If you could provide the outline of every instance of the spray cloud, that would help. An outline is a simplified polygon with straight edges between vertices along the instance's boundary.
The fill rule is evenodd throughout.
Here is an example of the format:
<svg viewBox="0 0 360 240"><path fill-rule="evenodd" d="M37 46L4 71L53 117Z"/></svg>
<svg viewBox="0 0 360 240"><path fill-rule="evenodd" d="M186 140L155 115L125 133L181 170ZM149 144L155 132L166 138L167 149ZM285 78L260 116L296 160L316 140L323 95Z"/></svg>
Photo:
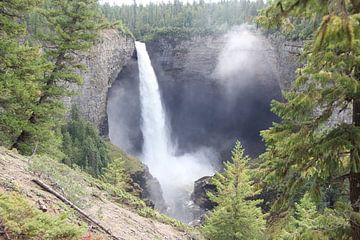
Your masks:
<svg viewBox="0 0 360 240"><path fill-rule="evenodd" d="M229 98L236 97L242 89L244 89L255 82L252 81L257 81L257 84L267 85L272 84L273 78L270 77L276 75L274 71L275 67L269 56L272 51L270 43L262 35L258 33L248 25L241 25L234 28L225 35L225 44L218 57L217 64L213 74L216 79L218 79L220 84L224 87Z"/></svg>

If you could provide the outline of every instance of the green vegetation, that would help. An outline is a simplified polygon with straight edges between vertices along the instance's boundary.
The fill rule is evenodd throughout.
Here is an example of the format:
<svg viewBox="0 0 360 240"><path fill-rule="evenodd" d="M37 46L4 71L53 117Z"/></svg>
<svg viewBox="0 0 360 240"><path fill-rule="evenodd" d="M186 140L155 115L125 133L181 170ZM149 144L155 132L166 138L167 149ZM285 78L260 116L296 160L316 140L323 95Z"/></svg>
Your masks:
<svg viewBox="0 0 360 240"><path fill-rule="evenodd" d="M125 203L136 208L139 206L147 206L141 200L136 197L138 194L139 189L132 186L132 183L128 172L124 170L123 163L124 155L117 159L111 158L111 162L107 168L104 168L104 174L95 178L85 172L79 167L66 165L61 163L46 156L37 156L33 158L29 169L35 174L47 178L56 185L61 188L68 199L80 206L87 205L86 196L94 194L92 186L94 185L101 189L105 190L116 196L116 200L120 203Z"/></svg>
<svg viewBox="0 0 360 240"><path fill-rule="evenodd" d="M212 183L217 187L217 193L216 195L209 193L211 200L218 204L218 205L209 215L202 230L208 239L216 239L220 240L225 239L264 239L264 231L266 222L263 214L258 206L261 200L249 200L248 198L256 194L250 178L251 173L247 165L248 165L249 157L245 156L240 142L236 142L235 148L232 152L232 161L225 163L225 169L223 173L217 173L212 179Z"/></svg>
<svg viewBox="0 0 360 240"><path fill-rule="evenodd" d="M293 215L290 214L284 218L285 222L279 226L282 228L274 232L279 234L271 237L275 239L288 240L303 239L301 240L326 239L349 239L350 228L349 223L344 215L339 214L340 211L344 211L344 209L333 209L327 208L321 211L319 211L311 198L310 194L305 194L303 198L300 202L295 204L295 211Z"/></svg>
<svg viewBox="0 0 360 240"><path fill-rule="evenodd" d="M65 110L61 98L73 94L67 87L70 83L80 84L82 80L77 71L83 68L76 59L77 53L89 49L96 37L97 32L103 26L96 0L58 1L25 1L19 0L17 1L5 1L0 4L1 19L0 17L1 33L0 56L1 60L0 73L0 90L4 93L0 99L1 109L0 125L1 145L18 149L21 153L29 155L33 152L46 153L60 158L62 154L60 150L61 142L60 128ZM31 26L37 29L35 34L30 37L27 31L25 18L36 12L40 17L41 26Z"/></svg>
<svg viewBox="0 0 360 240"><path fill-rule="evenodd" d="M123 166L125 170L128 174L132 174L140 171L140 172L144 170L144 167L142 163L137 159L126 154L126 153L116 146L108 141L106 141L106 144L109 152L109 156L111 160L112 161L116 161L114 160L119 159L124 162Z"/></svg>
<svg viewBox="0 0 360 240"><path fill-rule="evenodd" d="M86 226L80 226L73 224L68 221L66 213L59 215L52 215L48 213L44 213L39 210L20 195L16 193L0 193L0 224L4 226L9 239L19 239L37 240L41 239L46 240L56 240L60 239L67 240L78 240L84 235L87 229Z"/></svg>
<svg viewBox="0 0 360 240"><path fill-rule="evenodd" d="M245 23L253 23L260 9L264 7L257 19L258 24L277 32L280 26L289 39L307 39L301 59L303 66L297 72L297 77L291 89L285 90L283 102L273 101L271 110L283 120L261 133L266 144L266 152L259 158L260 164L252 169L257 172L255 179L248 165L251 160L245 155L240 143L236 144L231 162L226 163L224 172L216 174L213 181L219 191L209 197L219 205L207 215L202 231L208 239L360 239L360 22L360 0L339 1L285 0L270 1L267 6L261 1L232 0L215 3L196 1L192 4L185 4L177 0L171 3L136 5L111 6L107 4L99 6L96 0L13 0L0 2L0 145L9 148L15 148L24 155L32 155L30 168L32 172L52 182L57 189L78 206L83 207L91 203L90 198L104 193L116 203L130 207L139 214L190 231L188 227L153 210L137 197L140 189L132 182L130 175L145 169L143 165L100 137L96 127L81 117L75 108L72 112L71 119L65 124L63 97L73 95L68 85L82 83L79 71L83 69L77 56L91 47L99 31L108 25L101 12L122 32L146 41L161 37L189 38L193 34L202 35L223 33L233 26ZM0 193L0 223L12 239L78 239L84 234L85 228L74 225L66 220L67 215L55 216L40 212L16 193ZM277 196L270 212L263 214L255 197L263 189L275 189ZM335 120L340 113L353 118L345 120Z"/></svg>
<svg viewBox="0 0 360 240"><path fill-rule="evenodd" d="M107 147L103 139L99 135L98 131L95 126L81 117L77 109L73 108L71 112L71 118L66 125L62 127L63 143L63 147L62 149L65 154L65 158L63 160L64 163L70 166L74 164L78 165L82 169L96 177L100 176L103 172L103 170L107 165L111 161L108 152Z"/></svg>
<svg viewBox="0 0 360 240"><path fill-rule="evenodd" d="M44 72L48 71L51 64L43 58L39 48L31 45L26 42L20 44L19 39L25 38L26 34L26 29L25 24L21 21L28 12L33 10L39 1L28 1L24 0L12 2L7 1L1 2L0 9L1 14L0 21L0 35L1 39L0 44L0 89L1 93L0 102L0 144L8 147L12 146L23 129L32 132L37 130L28 121L29 116L37 107L36 103L41 93L41 88Z"/></svg>
<svg viewBox="0 0 360 240"><path fill-rule="evenodd" d="M91 202L90 197L99 195L105 193L107 193L110 199L119 204L129 207L143 217L151 218L163 223L171 225L181 230L194 234L194 230L179 221L166 216L147 206L145 202L133 194L128 192L118 186L123 186L125 185L121 182L114 186L113 182L114 178L107 178L106 175L100 178L95 178L81 170L76 168L73 168L44 156L40 157L36 156L31 161L30 170L35 174L49 179L57 188L61 189L62 193L71 201L80 207L88 206ZM119 170L116 168L115 172L119 172L123 173L123 170ZM123 179L123 175L115 180Z"/></svg>
<svg viewBox="0 0 360 240"><path fill-rule="evenodd" d="M104 174L100 177L103 181L113 185L116 188L124 189L126 191L138 197L140 196L142 190L141 187L132 180L131 175L140 172L144 172L144 167L141 162L137 159L133 157L129 156L120 149L114 145L107 141L106 144L111 162L104 171Z"/></svg>
<svg viewBox="0 0 360 240"><path fill-rule="evenodd" d="M90 122L81 117L77 109L74 106L71 112L71 118L66 125L62 127L63 142L63 146L62 150L65 156L62 162L72 167L79 167L84 171L90 174L94 177L99 178L117 188L130 192L135 195L139 196L141 189L138 185L133 182L131 178L131 174L144 171L144 168L140 161L135 158L129 156L120 149L114 145L100 137L99 133L95 126Z"/></svg>
<svg viewBox="0 0 360 240"><path fill-rule="evenodd" d="M318 196L322 194L321 188L329 185L333 187L346 186L341 189L348 197L344 203L350 203L353 211L345 211L341 212L350 221L352 230L352 239L360 239L359 210L360 186L360 116L360 63L359 59L360 51L360 1L351 1L325 2L302 0L283 0L272 4L264 10L258 19L260 23L268 27L274 27L281 26L286 29L291 29L292 25L288 18L290 16L309 19L316 17L323 19L318 27L314 30L313 39L306 44L302 58L304 66L297 71L297 78L293 84L292 88L284 93L285 102L274 101L272 105L273 112L280 116L282 121L262 133L268 147L262 158L263 162L262 169L265 183L275 186L281 186L279 189L283 194L274 207L274 211L293 205L289 199L307 184L312 195ZM352 120L334 122L334 117L343 112L353 116ZM344 182L349 184L338 184Z"/></svg>
<svg viewBox="0 0 360 240"><path fill-rule="evenodd" d="M223 1L216 3L206 3L203 1L195 1L191 4L185 4L178 0L166 3L158 4L151 3L147 5L132 5L112 6L105 4L101 6L104 15L111 21L121 21L130 29L137 39L144 40L150 40L157 37L156 33L172 32L172 34L179 34L184 37L184 33L224 32L233 26L245 23L252 23L259 9L264 7L263 1L250 1L242 0L238 1L234 0L227 1Z"/></svg>

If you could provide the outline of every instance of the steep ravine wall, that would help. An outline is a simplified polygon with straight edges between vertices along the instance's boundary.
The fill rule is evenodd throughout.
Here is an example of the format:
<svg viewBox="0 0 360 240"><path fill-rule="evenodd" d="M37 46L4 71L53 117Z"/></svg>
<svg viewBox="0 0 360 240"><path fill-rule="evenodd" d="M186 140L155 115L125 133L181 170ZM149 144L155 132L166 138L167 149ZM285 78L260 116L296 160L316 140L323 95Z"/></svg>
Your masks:
<svg viewBox="0 0 360 240"><path fill-rule="evenodd" d="M212 147L222 160L227 160L235 139L240 139L248 154L256 156L263 151L264 147L258 132L269 127L273 121L278 121L277 117L270 112L270 103L272 99L281 99L281 90L286 88L294 77L294 71L299 65L297 61L299 50L291 47L298 45L286 41L278 36L271 36L267 38L259 34L258 46L252 49L249 57L253 58L251 63L246 63L247 69L241 69L234 74L222 79L214 73L219 64L219 57L222 53L228 40L225 35L195 36L185 39L172 36L164 36L147 43L147 48L158 79L163 100L172 129L172 139L178 148L178 154L194 151L202 147ZM108 93L108 110L109 136L112 142L130 154L136 156L141 155L143 140L141 130L141 117L138 68L136 52L123 68ZM228 90L221 81L228 81L233 82L242 81L247 83ZM147 186L151 179L146 179L146 174L141 174L141 180L145 175L145 181L139 181L145 193L152 188ZM146 198L155 203L159 202L152 196L147 194ZM232 60L232 56L222 56L228 59Z"/></svg>
<svg viewBox="0 0 360 240"><path fill-rule="evenodd" d="M225 153L222 159L227 158L235 139L241 140L248 154L256 156L263 151L263 144L258 132L270 126L272 122L279 120L270 111L270 103L272 99L281 99L281 89L285 89L294 78L294 70L300 65L297 61L299 49L290 46L297 46L299 43L288 42L278 36L271 36L267 38L259 34L260 42L258 49L254 49L255 58L250 75L244 76L244 71L237 72L228 79L219 79L214 73L227 40L224 35L196 36L189 38L178 38L170 35L159 38L147 43L147 48L154 68L157 75L166 110L170 119L173 139L176 143L179 151L190 152L200 147L211 147L221 154ZM109 95L109 106L116 106L120 111L109 114L109 122L113 121L121 124L122 128L113 128L111 134L116 144L123 146L125 150L133 154L141 153L142 137L140 127L140 113L136 56L134 57L119 75ZM221 81L243 81L245 77L246 84L229 90L224 88Z"/></svg>
<svg viewBox="0 0 360 240"><path fill-rule="evenodd" d="M190 81L215 79L213 74L218 62L218 57L221 51L224 47L226 43L226 36L213 34L208 36L194 36L190 38L179 38L170 36L166 36L154 40L147 43L148 48L152 58L152 63L156 66L159 76L171 76L170 80L185 81ZM302 41L294 41L286 40L285 37L279 34L273 34L267 35L257 32L258 36L265 47L259 45L258 50L263 52L261 54L264 58L260 61L265 61L273 67L264 71L264 69L257 69L258 65L254 67L254 72L258 72L258 74L274 74L279 85L282 90L287 89L295 77L295 70L300 66L299 57L303 45Z"/></svg>
<svg viewBox="0 0 360 240"><path fill-rule="evenodd" d="M267 36L272 48L272 54L271 58L277 70L278 74L278 79L279 85L282 90L288 89L295 78L296 69L300 67L301 65L299 58L303 47L303 43L301 40L291 41L287 40L279 34L274 34Z"/></svg>
<svg viewBox="0 0 360 240"><path fill-rule="evenodd" d="M150 56L159 80L166 108L169 112L173 133L173 139L176 139L179 148L188 151L201 146L212 147L221 153L229 153L229 150L236 139L240 140L249 154L255 157L264 150L259 131L269 127L273 121L277 121L276 116L270 112L270 103L272 99L281 99L281 90L287 88L295 76L295 69L299 67L298 58L299 49L290 48L299 44L285 41L281 36L272 36L266 37L261 34L257 33L258 40L250 39L256 41L257 46L249 46L251 53L247 54L245 62L239 61L239 69L234 71L234 75L226 76L217 76L216 72L220 64L225 65L226 70L229 66L229 71L233 71L233 61L238 61L230 50L228 56L224 56L224 49L228 48L228 42L234 41L231 37L222 35L202 36L195 36L189 39L183 39L168 37L160 38L147 44ZM238 45L233 50L244 47L248 51L247 46ZM250 65L250 69L242 65ZM226 154L225 158L230 157Z"/></svg>
<svg viewBox="0 0 360 240"><path fill-rule="evenodd" d="M71 104L79 109L81 115L96 125L103 136L108 136L108 126L107 103L110 88L121 71L126 71L126 65L131 65L133 54L135 50L134 39L121 33L116 30L105 30L100 34L96 43L89 52L82 58L81 62L86 66L86 69L80 73L84 81L81 86L71 85L72 89L79 94L67 99L66 103L70 108ZM166 211L166 208L158 181L150 174L148 168L144 166L144 169L131 174L134 181L142 188L141 197L152 202L158 210Z"/></svg>
<svg viewBox="0 0 360 240"><path fill-rule="evenodd" d="M75 105L79 110L81 115L96 125L102 135L108 135L108 124L106 106L107 108L107 98L109 89L123 67L127 64L134 52L134 39L127 35L120 33L118 30L112 29L102 31L95 44L87 54L83 57L81 61L87 68L79 73L83 77L84 83L80 86L72 86L73 90L78 93L66 101L68 105Z"/></svg>

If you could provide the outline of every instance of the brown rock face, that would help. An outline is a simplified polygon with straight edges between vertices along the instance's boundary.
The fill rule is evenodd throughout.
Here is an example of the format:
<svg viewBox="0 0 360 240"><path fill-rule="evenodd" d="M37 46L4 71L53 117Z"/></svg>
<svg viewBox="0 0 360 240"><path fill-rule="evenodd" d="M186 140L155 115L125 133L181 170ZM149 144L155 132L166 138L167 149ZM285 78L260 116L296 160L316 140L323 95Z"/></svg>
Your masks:
<svg viewBox="0 0 360 240"><path fill-rule="evenodd" d="M88 53L81 57L81 63L85 65L87 68L79 73L83 78L83 84L79 86L74 85L70 87L77 93L77 95L65 100L67 105L75 105L79 110L81 115L96 125L103 135L107 135L108 129L106 108L108 91L110 87L123 67L125 66L132 55L134 51L134 38L125 35L114 29L107 30L104 30L99 36L98 40Z"/></svg>

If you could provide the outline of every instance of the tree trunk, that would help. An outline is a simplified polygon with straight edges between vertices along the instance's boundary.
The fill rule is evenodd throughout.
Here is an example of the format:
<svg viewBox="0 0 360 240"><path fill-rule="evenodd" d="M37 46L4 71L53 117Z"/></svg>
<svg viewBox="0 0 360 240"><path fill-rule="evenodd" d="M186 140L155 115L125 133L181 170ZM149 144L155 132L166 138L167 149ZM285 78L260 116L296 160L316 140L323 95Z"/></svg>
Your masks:
<svg viewBox="0 0 360 240"><path fill-rule="evenodd" d="M351 169L349 180L350 184L350 199L353 211L356 213L359 213L360 207L360 173L355 171L354 169ZM360 100L357 99L353 101L353 123L355 126L360 127ZM350 222L351 220L352 238L354 240L360 240L360 223L355 219L357 217L351 216ZM356 164L359 166L360 161L359 160L359 154L358 143L354 138L353 146L353 150L352 148L350 159L351 157L351 162Z"/></svg>
<svg viewBox="0 0 360 240"><path fill-rule="evenodd" d="M46 84L45 88L51 86L55 84L55 74L63 69L62 63L63 63L65 57L65 53L63 52L59 54L55 63L55 67L50 76ZM31 136L31 135L32 134L25 130L23 130L16 139L11 147L11 149L18 149L18 147L22 144L27 142ZM50 96L46 93L42 94L37 103L39 105L44 103ZM30 117L28 121L32 124L36 124L38 120L36 114L33 112Z"/></svg>
<svg viewBox="0 0 360 240"><path fill-rule="evenodd" d="M349 181L350 181L350 198L352 206L354 212L359 213L360 207L360 172L353 172L353 169L351 169ZM360 127L360 99L353 99L353 123L356 127ZM355 240L360 240L360 223L356 221L356 217L351 217L352 239ZM357 147L359 144L355 139L353 145L354 149L351 152L350 158L352 163L354 162L360 165L359 153L359 149ZM353 9L352 13L360 13L360 0L351 0L352 6L353 4ZM360 82L360 69L357 69L356 75L356 79Z"/></svg>
<svg viewBox="0 0 360 240"><path fill-rule="evenodd" d="M105 228L102 224L87 214L73 203L63 196L54 190L49 186L41 181L37 179L33 179L32 181L41 187L48 192L54 195L63 202L68 205L72 208L74 209L89 221L94 224L111 237L112 239L117 240L123 240L123 238L116 237L116 236L111 233L110 229Z"/></svg>
<svg viewBox="0 0 360 240"><path fill-rule="evenodd" d="M17 138L11 147L11 149L16 148L14 149L18 149L21 144L27 142L31 135L28 131L24 130L23 130ZM32 124L36 124L36 117L34 113L33 112L30 118L29 117L29 122Z"/></svg>
<svg viewBox="0 0 360 240"><path fill-rule="evenodd" d="M353 210L355 213L359 213L360 202L359 198L360 194L360 173L351 173L350 176L350 197L351 203ZM350 220L351 221L352 237L353 240L360 240L360 223L355 219L357 218L352 216Z"/></svg>
<svg viewBox="0 0 360 240"><path fill-rule="evenodd" d="M355 13L359 13L360 11L360 0L351 0L351 2L353 6L353 12Z"/></svg>

